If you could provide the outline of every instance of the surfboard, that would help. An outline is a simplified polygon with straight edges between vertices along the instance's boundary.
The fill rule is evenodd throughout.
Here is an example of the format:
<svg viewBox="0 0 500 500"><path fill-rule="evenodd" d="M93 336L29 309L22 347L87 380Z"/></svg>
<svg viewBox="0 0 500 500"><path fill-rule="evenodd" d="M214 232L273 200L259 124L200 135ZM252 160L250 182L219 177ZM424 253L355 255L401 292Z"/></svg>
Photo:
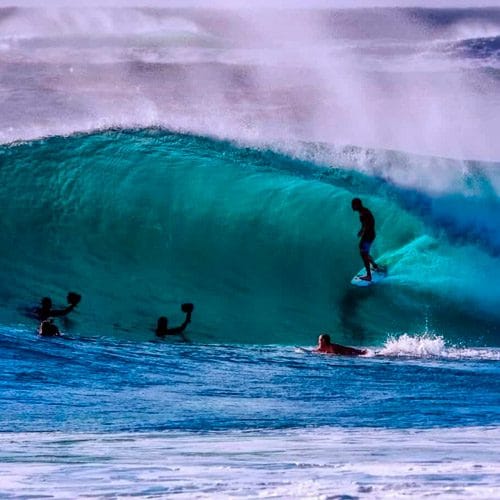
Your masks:
<svg viewBox="0 0 500 500"><path fill-rule="evenodd" d="M372 271L372 280L370 281L362 280L361 277L366 275L366 270L364 267L351 279L351 284L361 287L365 287L373 285L378 283L382 281L387 275L387 270L383 268L379 271Z"/></svg>

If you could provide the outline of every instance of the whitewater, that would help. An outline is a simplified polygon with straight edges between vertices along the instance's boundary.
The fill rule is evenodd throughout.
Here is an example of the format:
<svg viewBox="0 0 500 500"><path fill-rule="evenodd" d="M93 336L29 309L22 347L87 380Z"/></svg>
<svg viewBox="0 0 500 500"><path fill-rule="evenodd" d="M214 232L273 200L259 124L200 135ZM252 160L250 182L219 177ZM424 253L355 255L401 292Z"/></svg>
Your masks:
<svg viewBox="0 0 500 500"><path fill-rule="evenodd" d="M0 496L7 498L56 497L234 498L239 497L306 498L496 498L500 484L499 450L500 380L500 226L497 215L500 205L500 8L379 8L341 9L319 3L274 6L148 4L137 8L125 2L79 8L59 2L42 6L0 5L0 399ZM356 236L360 222L350 205L357 196L374 212L378 229L372 255L390 270L382 284L359 290L349 280L361 267ZM65 337L39 339L30 310L46 295L61 307L69 290L83 294L75 311L56 321ZM174 327L184 320L181 303L196 305L185 343L154 339L155 319L165 314ZM353 359L320 355L311 352L321 332L328 332L335 342L368 348L368 355Z"/></svg>

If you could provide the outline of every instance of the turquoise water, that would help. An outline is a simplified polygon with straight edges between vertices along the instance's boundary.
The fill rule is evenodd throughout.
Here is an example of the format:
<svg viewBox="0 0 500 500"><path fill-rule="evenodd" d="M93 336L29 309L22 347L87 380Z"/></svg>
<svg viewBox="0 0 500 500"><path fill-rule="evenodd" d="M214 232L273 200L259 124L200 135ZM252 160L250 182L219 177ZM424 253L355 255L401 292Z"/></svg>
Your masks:
<svg viewBox="0 0 500 500"><path fill-rule="evenodd" d="M430 329L452 341L472 345L498 345L498 306L500 275L496 262L499 245L496 232L483 230L492 224L491 213L498 203L486 189L478 189L478 176L473 169L458 191L439 196L396 186L386 179L339 166L308 163L265 150L242 148L231 143L155 130L108 131L15 144L1 148L2 241L0 252L3 291L2 312L6 321L26 323L18 311L47 295L61 302L70 288L82 293L83 299L66 330L84 335L109 335L128 339L147 340L158 316L167 314L172 322L182 322L179 303L189 301L197 305L191 330L196 342L312 344L320 331L333 331L340 342L382 343L388 335ZM372 254L390 270L382 286L361 290L353 288L348 281L362 266L357 250L358 217L350 208L350 199L359 195L376 215L378 236Z"/></svg>

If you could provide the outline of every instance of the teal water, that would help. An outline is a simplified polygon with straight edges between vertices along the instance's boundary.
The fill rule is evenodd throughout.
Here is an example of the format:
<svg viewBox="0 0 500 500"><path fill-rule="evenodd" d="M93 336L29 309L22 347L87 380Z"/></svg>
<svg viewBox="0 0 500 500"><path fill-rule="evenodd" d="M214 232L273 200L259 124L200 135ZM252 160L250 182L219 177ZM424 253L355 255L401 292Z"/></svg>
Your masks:
<svg viewBox="0 0 500 500"><path fill-rule="evenodd" d="M227 342L312 344L320 331L333 331L340 342L379 343L392 333L420 332L428 328L452 341L476 345L498 345L500 277L496 260L500 247L491 214L497 202L477 165L454 191L439 195L396 185L381 176L367 175L341 165L323 165L296 160L270 151L244 148L231 143L153 129L141 130L114 130L7 145L0 150L1 266L3 323L32 324L18 312L46 295L62 302L69 288L83 293L82 303L64 326L69 333L109 335L130 339L149 338L157 316L168 314L171 323L181 322L180 302L191 301L197 306L190 329L195 340L203 342ZM361 291L348 283L361 266L357 248L358 217L350 209L350 199L359 195L376 216L378 236L372 254L390 269L384 284Z"/></svg>

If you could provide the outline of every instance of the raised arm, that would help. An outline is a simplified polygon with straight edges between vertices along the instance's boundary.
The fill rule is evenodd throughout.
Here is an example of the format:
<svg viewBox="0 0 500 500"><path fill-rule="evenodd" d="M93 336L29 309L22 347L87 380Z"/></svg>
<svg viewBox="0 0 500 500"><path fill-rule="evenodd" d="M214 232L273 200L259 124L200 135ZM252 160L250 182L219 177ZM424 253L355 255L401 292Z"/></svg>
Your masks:
<svg viewBox="0 0 500 500"><path fill-rule="evenodd" d="M191 316L194 309L194 305L190 303L186 303L181 305L181 310L186 313L186 317L183 323L179 326L171 328L168 327L168 321L166 317L159 318L156 333L157 336L162 338L168 335L181 335L186 342L188 340L182 335L187 326L191 321Z"/></svg>
<svg viewBox="0 0 500 500"><path fill-rule="evenodd" d="M51 310L50 312L50 316L65 316L75 308L79 303L81 299L81 295L74 292L69 292L67 296L68 305L65 309Z"/></svg>
<svg viewBox="0 0 500 500"><path fill-rule="evenodd" d="M168 335L173 335L180 334L184 331L191 320L191 315L192 314L188 313L185 320L180 326L168 329Z"/></svg>
<svg viewBox="0 0 500 500"><path fill-rule="evenodd" d="M71 304L66 307L67 308L61 309L54 309L50 311L50 316L53 317L65 316L66 315L73 310L76 306L76 304Z"/></svg>

